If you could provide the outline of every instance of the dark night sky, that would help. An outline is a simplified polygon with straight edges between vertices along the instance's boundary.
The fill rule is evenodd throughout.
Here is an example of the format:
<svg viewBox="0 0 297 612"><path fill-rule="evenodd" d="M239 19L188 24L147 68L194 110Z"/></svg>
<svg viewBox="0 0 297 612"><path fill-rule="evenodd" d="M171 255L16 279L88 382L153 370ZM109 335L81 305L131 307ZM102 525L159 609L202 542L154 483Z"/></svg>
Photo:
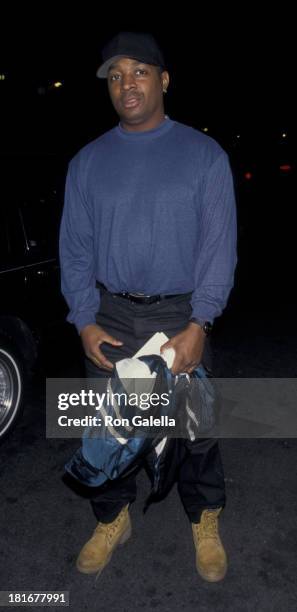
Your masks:
<svg viewBox="0 0 297 612"><path fill-rule="evenodd" d="M246 5L235 13L224 8L210 7L209 11L201 10L198 4L191 10L169 9L162 14L152 5L134 8L130 6L120 14L115 6L107 15L99 6L96 12L89 3L74 11L72 5L69 20L61 18L60 10L42 8L35 12L19 14L17 20L11 15L7 17L1 43L0 72L7 71L16 88L19 82L18 103L29 88L34 89L53 80L62 80L67 90L68 103L77 119L90 106L89 121L93 121L105 97L106 83L95 78L95 71L100 62L100 51L103 44L121 29L142 30L152 32L160 42L168 59L171 84L167 100L169 109L176 119L197 125L205 123L228 126L237 129L245 126L270 130L271 126L281 129L293 128L296 102L294 91L295 60L292 28L295 22L290 14L284 10L274 14L270 6L268 15L260 16L258 10Z"/></svg>

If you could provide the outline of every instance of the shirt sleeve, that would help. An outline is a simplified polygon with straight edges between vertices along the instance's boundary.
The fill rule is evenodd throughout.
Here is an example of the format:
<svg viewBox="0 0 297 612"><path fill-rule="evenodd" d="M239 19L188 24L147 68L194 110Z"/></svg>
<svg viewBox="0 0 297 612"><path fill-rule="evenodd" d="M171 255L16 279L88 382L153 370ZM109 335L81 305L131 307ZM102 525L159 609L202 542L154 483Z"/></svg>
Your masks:
<svg viewBox="0 0 297 612"><path fill-rule="evenodd" d="M202 206L201 221L201 230L198 254L195 270L195 286L191 301L193 311L191 316L199 320L211 322L222 313L227 301L234 282L234 274L237 261L236 242L237 233L236 212L233 178L227 154L223 151L211 166L205 178Z"/></svg>
<svg viewBox="0 0 297 612"><path fill-rule="evenodd" d="M70 310L66 320L75 325L79 333L85 325L96 323L96 315L100 305L100 294L96 286L93 238L93 222L86 195L82 188L77 163L75 159L70 162L66 180L64 205L60 229L59 247L60 253L61 277L61 289Z"/></svg>

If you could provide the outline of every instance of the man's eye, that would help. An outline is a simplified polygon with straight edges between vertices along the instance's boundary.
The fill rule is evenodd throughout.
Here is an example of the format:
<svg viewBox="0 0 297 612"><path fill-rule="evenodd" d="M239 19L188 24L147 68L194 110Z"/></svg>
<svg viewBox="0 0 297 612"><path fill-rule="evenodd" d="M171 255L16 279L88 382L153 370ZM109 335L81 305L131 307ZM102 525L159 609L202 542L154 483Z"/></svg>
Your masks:
<svg viewBox="0 0 297 612"><path fill-rule="evenodd" d="M110 76L110 81L112 82L118 80L119 80L120 76L119 74L114 74ZM147 74L147 71L144 69L138 69L137 68L136 73L141 73L141 75L146 74Z"/></svg>

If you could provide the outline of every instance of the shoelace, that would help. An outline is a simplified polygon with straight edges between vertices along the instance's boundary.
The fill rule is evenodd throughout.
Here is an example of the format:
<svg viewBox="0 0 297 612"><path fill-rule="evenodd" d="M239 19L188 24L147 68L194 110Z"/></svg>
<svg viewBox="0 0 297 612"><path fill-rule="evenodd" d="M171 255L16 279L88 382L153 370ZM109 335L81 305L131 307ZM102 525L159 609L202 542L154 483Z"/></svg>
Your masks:
<svg viewBox="0 0 297 612"><path fill-rule="evenodd" d="M203 516L200 523L194 525L194 529L199 539L206 538L212 538L216 539L219 537L218 530L218 525L217 514L213 512L206 512Z"/></svg>
<svg viewBox="0 0 297 612"><path fill-rule="evenodd" d="M113 522L109 524L107 523L99 523L95 530L97 533L101 531L103 531L107 538L110 543L112 539L114 534L118 527L122 519L123 514L122 510L120 513Z"/></svg>

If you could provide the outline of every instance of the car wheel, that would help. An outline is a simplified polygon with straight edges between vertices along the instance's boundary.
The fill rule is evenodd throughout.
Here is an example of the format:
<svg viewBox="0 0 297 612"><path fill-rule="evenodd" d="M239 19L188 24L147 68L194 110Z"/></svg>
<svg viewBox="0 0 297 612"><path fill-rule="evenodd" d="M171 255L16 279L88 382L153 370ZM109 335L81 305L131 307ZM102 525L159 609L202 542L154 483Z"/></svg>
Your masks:
<svg viewBox="0 0 297 612"><path fill-rule="evenodd" d="M23 406L24 384L24 376L21 361L16 352L7 342L3 343L0 337L0 442L14 428L21 414Z"/></svg>

